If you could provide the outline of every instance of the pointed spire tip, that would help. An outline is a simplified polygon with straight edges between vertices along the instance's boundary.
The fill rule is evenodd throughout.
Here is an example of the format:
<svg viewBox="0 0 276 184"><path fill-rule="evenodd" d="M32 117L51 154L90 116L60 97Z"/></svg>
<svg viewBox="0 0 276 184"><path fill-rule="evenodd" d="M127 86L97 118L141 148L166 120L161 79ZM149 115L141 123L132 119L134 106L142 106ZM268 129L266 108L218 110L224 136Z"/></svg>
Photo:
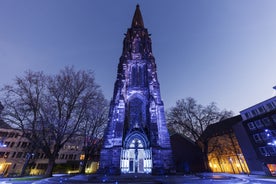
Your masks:
<svg viewBox="0 0 276 184"><path fill-rule="evenodd" d="M136 8L133 18L132 22L132 26L130 27L144 27L143 19L140 11L139 4L138 5L137 3Z"/></svg>

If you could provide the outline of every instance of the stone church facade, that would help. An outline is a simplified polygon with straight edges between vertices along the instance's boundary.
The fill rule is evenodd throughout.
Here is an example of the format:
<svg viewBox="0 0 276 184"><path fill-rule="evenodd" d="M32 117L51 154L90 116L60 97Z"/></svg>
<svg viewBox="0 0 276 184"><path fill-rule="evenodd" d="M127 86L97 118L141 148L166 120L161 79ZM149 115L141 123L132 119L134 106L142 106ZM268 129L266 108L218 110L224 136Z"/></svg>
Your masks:
<svg viewBox="0 0 276 184"><path fill-rule="evenodd" d="M113 97L110 106L108 126L104 136L104 141L101 153L99 171L115 174L126 173L144 173L161 174L173 171L172 153L169 134L167 130L163 103L161 99L159 83L157 77L155 59L152 53L151 40L150 35L144 25L141 13L138 4L133 17L131 28L130 27L125 35L123 46L123 51L118 65L117 78L115 84Z"/></svg>

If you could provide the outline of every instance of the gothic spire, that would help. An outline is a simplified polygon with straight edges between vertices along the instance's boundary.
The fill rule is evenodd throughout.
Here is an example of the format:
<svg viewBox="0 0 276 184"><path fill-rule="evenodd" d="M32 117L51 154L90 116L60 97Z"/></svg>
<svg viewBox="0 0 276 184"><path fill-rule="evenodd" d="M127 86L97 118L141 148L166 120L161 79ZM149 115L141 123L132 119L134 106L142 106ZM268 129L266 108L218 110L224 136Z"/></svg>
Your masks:
<svg viewBox="0 0 276 184"><path fill-rule="evenodd" d="M136 8L133 18L132 22L132 26L131 26L132 28L136 27L140 27L144 28L144 25L142 16L140 11L139 4L138 5L137 3Z"/></svg>

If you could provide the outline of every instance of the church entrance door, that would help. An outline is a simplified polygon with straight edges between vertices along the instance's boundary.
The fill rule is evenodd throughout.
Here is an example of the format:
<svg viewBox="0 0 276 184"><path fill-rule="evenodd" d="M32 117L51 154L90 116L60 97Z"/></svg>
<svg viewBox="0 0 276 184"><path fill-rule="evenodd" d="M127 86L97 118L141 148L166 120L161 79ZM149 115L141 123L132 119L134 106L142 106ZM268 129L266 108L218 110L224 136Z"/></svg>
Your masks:
<svg viewBox="0 0 276 184"><path fill-rule="evenodd" d="M133 138L135 139L132 139L127 149L122 149L121 158L121 171L124 173L150 173L151 171L152 160L151 159L151 151L150 149L146 149L143 144L143 141L137 138Z"/></svg>

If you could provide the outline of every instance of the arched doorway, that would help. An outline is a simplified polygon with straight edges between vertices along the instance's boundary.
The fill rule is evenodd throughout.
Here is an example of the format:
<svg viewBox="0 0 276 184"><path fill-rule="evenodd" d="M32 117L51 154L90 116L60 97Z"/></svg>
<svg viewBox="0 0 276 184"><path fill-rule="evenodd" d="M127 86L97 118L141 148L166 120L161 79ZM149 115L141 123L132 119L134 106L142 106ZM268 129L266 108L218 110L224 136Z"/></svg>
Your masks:
<svg viewBox="0 0 276 184"><path fill-rule="evenodd" d="M124 146L121 152L121 172L124 173L151 173L152 167L152 152L150 146L149 148L149 143L147 139L144 134L138 131L136 131L132 133L125 139Z"/></svg>

